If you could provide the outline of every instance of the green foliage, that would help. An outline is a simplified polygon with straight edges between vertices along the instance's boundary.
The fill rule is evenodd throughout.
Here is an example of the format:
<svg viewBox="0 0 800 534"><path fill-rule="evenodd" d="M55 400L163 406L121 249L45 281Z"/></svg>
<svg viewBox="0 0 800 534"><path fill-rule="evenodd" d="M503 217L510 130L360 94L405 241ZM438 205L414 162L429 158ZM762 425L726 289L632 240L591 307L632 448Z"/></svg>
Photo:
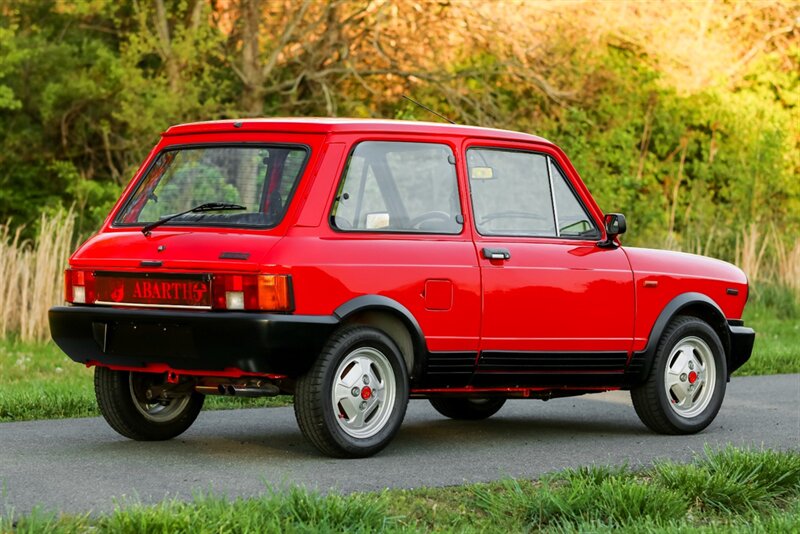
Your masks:
<svg viewBox="0 0 800 534"><path fill-rule="evenodd" d="M793 293L790 289L777 284L753 284L750 288L750 297L748 300L748 311L755 315L774 314L775 318L782 321L786 320L793 321L797 324L797 320L800 319L800 304Z"/></svg>
<svg viewBox="0 0 800 534"><path fill-rule="evenodd" d="M15 27L0 27L0 81L10 75L14 74L20 63L24 58L17 48L17 44L14 39ZM12 110L19 109L22 105L21 101L17 98L13 88L4 83L0 82L0 110Z"/></svg>
<svg viewBox="0 0 800 534"><path fill-rule="evenodd" d="M0 106L0 143L4 147L0 157L0 215L14 218L19 223L31 222L45 208L62 204L69 206L75 199L69 187L76 175L84 179L93 179L99 174L101 181L113 179L109 170L99 170L107 166L103 139L98 126L113 110L113 99L120 91L117 55L107 37L101 33L68 31L74 21L54 9L53 2L31 0L18 5L12 16L0 18L0 29L6 53L0 53L0 84L14 95L14 106Z"/></svg>
<svg viewBox="0 0 800 534"><path fill-rule="evenodd" d="M96 228L162 130L177 122L218 117L225 114L223 100L232 101L227 74L221 69L220 35L208 24L195 24L186 18L186 2L176 2L168 7L176 22L172 29L169 62L180 66L180 76L169 76L162 44L157 42L150 7L134 3L133 8L105 0L62 4L53 0L18 0L10 3L10 17L0 18L0 142L4 149L0 157L0 217L23 223L34 220L39 212L54 205L77 206L81 234Z"/></svg>
<svg viewBox="0 0 800 534"><path fill-rule="evenodd" d="M772 223L781 228L798 228L800 212L796 208L800 196L795 177L798 150L796 111L783 106L782 101L766 97L759 87L744 87L734 92L714 86L699 94L681 95L661 81L658 73L633 54L611 48L605 56L588 100L569 106L551 132L543 132L563 145L604 210L625 212L631 225L626 241L633 244L668 245L695 251L710 240L717 255L733 259L736 237L748 222ZM797 84L799 70L784 76L788 90Z"/></svg>

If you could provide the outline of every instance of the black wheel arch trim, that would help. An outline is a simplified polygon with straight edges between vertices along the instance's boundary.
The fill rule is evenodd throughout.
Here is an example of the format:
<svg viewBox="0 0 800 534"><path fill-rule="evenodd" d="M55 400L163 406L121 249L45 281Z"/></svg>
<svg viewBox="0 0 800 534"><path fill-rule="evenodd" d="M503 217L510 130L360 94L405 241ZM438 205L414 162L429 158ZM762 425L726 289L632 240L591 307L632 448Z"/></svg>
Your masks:
<svg viewBox="0 0 800 534"><path fill-rule="evenodd" d="M728 370L728 380L731 373L749 358L749 354L745 357L732 362L731 326L717 303L706 294L694 292L687 292L679 295L674 298L662 309L651 330L646 348L642 351L634 354L632 361L638 361L642 364L637 365L635 374L631 368L630 378L631 386L636 385L644 381L649 374L658 344L664 331L671 320L689 307L699 306L707 313L695 316L707 322L718 335L725 351Z"/></svg>
<svg viewBox="0 0 800 534"><path fill-rule="evenodd" d="M383 311L392 314L403 322L410 334L414 356L414 362L413 369L408 369L409 377L417 377L421 374L428 353L424 335L418 322L414 316L405 306L393 299L382 295L363 295L348 301L341 305L334 311L334 315L339 319L340 324L355 314L366 311Z"/></svg>

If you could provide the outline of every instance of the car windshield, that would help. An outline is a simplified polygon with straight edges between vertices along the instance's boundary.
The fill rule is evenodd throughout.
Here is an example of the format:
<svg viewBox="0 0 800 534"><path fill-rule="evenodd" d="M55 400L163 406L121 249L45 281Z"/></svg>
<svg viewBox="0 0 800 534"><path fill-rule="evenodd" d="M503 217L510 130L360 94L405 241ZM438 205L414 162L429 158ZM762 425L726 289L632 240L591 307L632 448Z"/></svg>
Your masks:
<svg viewBox="0 0 800 534"><path fill-rule="evenodd" d="M207 203L239 204L244 210L207 210L190 212L168 221L165 225L191 225L272 227L280 223L301 175L309 152L303 147L270 146L203 146L164 150L153 162L116 218L115 224L125 226L149 224Z"/></svg>

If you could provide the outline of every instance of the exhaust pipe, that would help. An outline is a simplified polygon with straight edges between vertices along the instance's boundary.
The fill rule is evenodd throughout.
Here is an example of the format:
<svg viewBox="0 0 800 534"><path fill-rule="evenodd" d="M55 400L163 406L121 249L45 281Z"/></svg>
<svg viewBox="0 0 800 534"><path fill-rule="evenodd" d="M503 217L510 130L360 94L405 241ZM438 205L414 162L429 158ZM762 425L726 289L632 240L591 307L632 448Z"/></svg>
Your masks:
<svg viewBox="0 0 800 534"><path fill-rule="evenodd" d="M231 384L227 386L227 394L232 396L249 397L257 397L276 396L280 394L280 389L274 384L265 383L260 385L257 387L244 387Z"/></svg>
<svg viewBox="0 0 800 534"><path fill-rule="evenodd" d="M271 383L258 381L253 383L243 384L222 383L215 385L198 385L194 388L196 392L206 395L212 395L235 396L250 398L261 397L276 396L280 394L280 390L278 386Z"/></svg>

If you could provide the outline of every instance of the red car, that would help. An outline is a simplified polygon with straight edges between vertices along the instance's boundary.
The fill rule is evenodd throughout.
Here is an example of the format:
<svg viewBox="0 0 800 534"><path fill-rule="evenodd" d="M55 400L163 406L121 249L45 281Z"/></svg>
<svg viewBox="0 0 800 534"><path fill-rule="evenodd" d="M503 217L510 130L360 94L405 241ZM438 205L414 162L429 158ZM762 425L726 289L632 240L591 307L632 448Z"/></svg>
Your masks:
<svg viewBox="0 0 800 534"><path fill-rule="evenodd" d="M443 416L480 420L497 412L508 398L550 398L619 389L630 390L637 415L654 431L669 434L694 433L708 426L720 409L729 375L750 358L755 333L740 320L749 293L745 273L726 262L682 253L621 247L617 237L627 229L624 215L603 213L560 148L540 137L501 130L404 121L333 119L247 120L178 125L165 132L102 226L70 259L65 291L68 305L49 310L53 340L75 361L95 368L96 397L105 419L120 434L136 440L167 440L185 431L197 417L206 395L264 396L293 393L296 417L303 434L323 453L339 457L366 457L385 447L399 429L409 398L427 398Z"/></svg>

